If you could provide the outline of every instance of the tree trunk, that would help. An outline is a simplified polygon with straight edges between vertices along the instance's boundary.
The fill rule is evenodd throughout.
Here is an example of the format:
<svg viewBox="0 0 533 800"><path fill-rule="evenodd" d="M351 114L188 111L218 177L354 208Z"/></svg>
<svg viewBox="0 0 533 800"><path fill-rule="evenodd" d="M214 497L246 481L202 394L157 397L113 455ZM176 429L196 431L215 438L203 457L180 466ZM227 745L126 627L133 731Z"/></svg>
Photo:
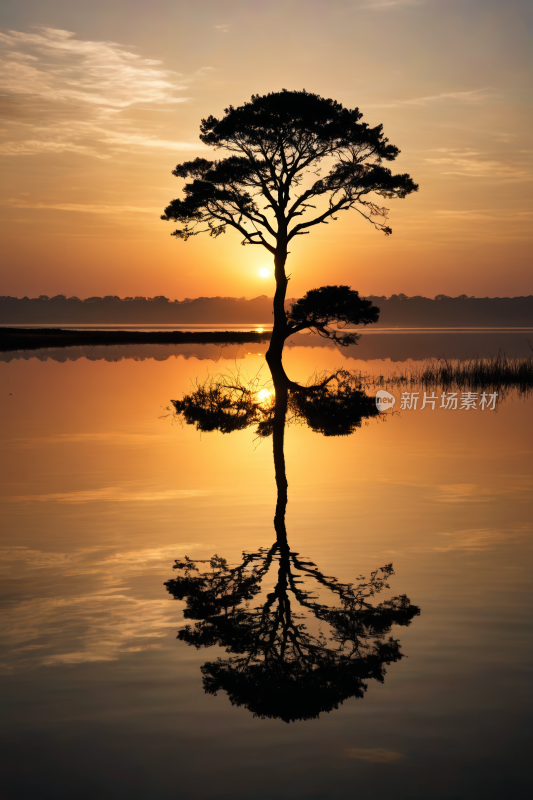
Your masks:
<svg viewBox="0 0 533 800"><path fill-rule="evenodd" d="M270 369L276 393L281 390L286 388L291 384L284 370L282 362L282 356L286 335L287 325L285 307L285 303L288 280L285 273L285 265L287 257L286 247L282 247L275 255L275 271L276 287L273 306L274 322L270 344L266 355L266 359Z"/></svg>
<svg viewBox="0 0 533 800"><path fill-rule="evenodd" d="M285 517L288 499L288 487L284 451L284 440L288 394L287 387L279 389L276 394L274 415L273 434L273 449L277 497L274 524L276 535L276 546L279 556L278 576L275 593L279 603L279 609L283 631L280 657L283 662L289 629L291 625L291 605L288 592L288 584L290 572L290 550L287 538Z"/></svg>
<svg viewBox="0 0 533 800"><path fill-rule="evenodd" d="M287 387L281 387L276 391L273 430L273 448L275 476L277 491L277 498L274 522L278 546L287 545L285 518L288 496L288 484L286 476L284 449L284 437L288 395Z"/></svg>

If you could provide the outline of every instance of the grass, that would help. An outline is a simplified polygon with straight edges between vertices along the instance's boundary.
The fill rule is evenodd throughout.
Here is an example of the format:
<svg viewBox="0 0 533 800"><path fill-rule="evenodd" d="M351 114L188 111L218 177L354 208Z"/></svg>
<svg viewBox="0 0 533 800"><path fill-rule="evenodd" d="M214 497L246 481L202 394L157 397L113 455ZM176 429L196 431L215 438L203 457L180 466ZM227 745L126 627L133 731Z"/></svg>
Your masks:
<svg viewBox="0 0 533 800"><path fill-rule="evenodd" d="M431 388L466 390L504 390L518 389L520 394L529 394L533 388L533 358L506 357L503 353L496 356L485 358L475 357L465 360L432 359L420 364L409 365L398 371L378 376L361 372L360 379L365 388L374 388L390 386L406 386L419 385Z"/></svg>

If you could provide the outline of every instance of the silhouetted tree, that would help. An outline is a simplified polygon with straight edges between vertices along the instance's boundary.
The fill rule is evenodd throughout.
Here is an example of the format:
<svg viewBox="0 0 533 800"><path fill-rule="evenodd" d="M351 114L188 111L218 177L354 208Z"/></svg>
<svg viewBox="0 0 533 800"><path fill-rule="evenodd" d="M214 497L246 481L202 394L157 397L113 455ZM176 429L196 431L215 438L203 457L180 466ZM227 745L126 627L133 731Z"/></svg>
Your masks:
<svg viewBox="0 0 533 800"><path fill-rule="evenodd" d="M173 400L171 401L177 413L188 424L194 424L199 431L208 432L217 430L223 433L230 433L264 421L271 413L270 404L263 404L258 397L258 390L255 384L247 385L229 376L224 380L208 379L204 384L197 384L196 388L191 394L185 395L181 401Z"/></svg>
<svg viewBox="0 0 533 800"><path fill-rule="evenodd" d="M305 329L310 329L342 346L356 343L360 337L358 333L340 334L332 325L342 326L376 323L379 317L379 308L373 305L371 301L359 297L358 292L352 290L347 286L325 286L308 292L305 296L293 303L289 311L286 315L286 337Z"/></svg>
<svg viewBox="0 0 533 800"><path fill-rule="evenodd" d="M335 708L350 696L362 698L370 678L383 683L386 666L403 658L398 640L389 635L393 625L407 626L420 611L404 594L373 606L370 599L389 586L388 579L394 573L390 564L373 572L369 580L356 585L344 584L322 573L315 564L291 551L282 530L278 530L278 539L271 548L243 554L242 563L233 568L217 555L211 559L211 569L199 572L199 561L178 560L174 567L180 574L165 584L172 597L185 601L184 617L196 624L183 626L177 638L198 649L218 645L231 655L202 665L204 690L212 695L225 690L232 704L245 706L257 716L282 719L286 722L314 718ZM274 588L259 605L251 606L260 591L262 578L276 565L277 577ZM324 595L326 589L339 604L331 604L317 599L316 590ZM324 630L312 631L306 624L308 617L324 624Z"/></svg>
<svg viewBox="0 0 533 800"><path fill-rule="evenodd" d="M362 420L379 416L374 398L367 395L363 390L357 375L347 370L339 370L331 374L322 377L306 387L306 392L279 389L275 397L261 398L259 379L245 383L236 375L209 379L202 384L198 383L194 391L180 399L171 401L178 416L188 424L194 424L199 431L208 432L217 430L223 433L230 433L256 425L256 433L263 438L273 434L276 414L283 413L283 422L288 411L291 421L305 423L314 431L327 436L349 435L362 425Z"/></svg>
<svg viewBox="0 0 533 800"><path fill-rule="evenodd" d="M347 370L340 370L320 382L308 392L290 392L288 406L295 418L304 420L311 429L326 436L339 436L350 435L360 428L363 420L379 416L374 397L368 396L362 389L358 376Z"/></svg>
<svg viewBox="0 0 533 800"><path fill-rule="evenodd" d="M162 219L181 223L172 235L185 240L191 236L206 232L216 237L231 227L243 236L242 244L261 245L274 257L276 288L274 299L274 326L269 349L266 356L276 388L290 384L282 365L282 353L285 340L296 328L311 327L332 338L331 323L365 324L377 320L377 312L346 287L327 287L308 294L294 311L295 317L287 319L285 304L288 279L285 270L289 244L295 237L308 234L311 227L334 220L339 212L354 209L386 235L392 232L387 223L387 209L375 203L375 195L384 199L403 198L419 188L407 174L393 174L383 163L395 161L399 151L383 134L382 125L372 128L362 121L359 109L346 109L340 103L303 91L285 91L256 96L240 107L228 107L220 120L212 116L202 120L200 139L207 145L226 150L230 154L225 158L213 161L201 158L178 165L172 174L188 180L184 187L185 199L174 199L166 209ZM329 171L323 176L319 169L325 159ZM351 341L337 337L341 345Z"/></svg>
<svg viewBox="0 0 533 800"><path fill-rule="evenodd" d="M185 421L203 430L233 431L257 423L259 435L272 435L277 496L274 523L276 539L271 548L243 554L241 563L233 567L216 554L206 563L185 558L176 561L177 577L164 584L175 599L185 601L184 617L196 622L181 629L177 639L199 648L217 645L224 648L230 656L206 663L201 667L205 692L226 691L232 704L245 707L260 717L280 718L286 722L313 718L336 707L349 697L363 697L369 679L384 682L385 666L402 658L399 641L389 634L393 625L408 625L420 611L404 594L374 605L369 600L388 586L387 579L394 573L391 564L373 572L369 580L356 585L339 583L334 577L324 575L315 564L289 549L285 520L288 497L284 450L284 437L287 413L328 436L353 432L363 418L378 414L374 401L363 393L351 373L340 371L314 384L311 393L292 392L282 387L271 401L260 403L257 380L248 386L235 379L211 381L173 405ZM278 572L274 588L258 605L251 605L261 591L261 581L276 563ZM313 632L306 623L314 617L319 624L319 632ZM323 600L326 590L335 603ZM209 563L210 569L200 572L201 564Z"/></svg>

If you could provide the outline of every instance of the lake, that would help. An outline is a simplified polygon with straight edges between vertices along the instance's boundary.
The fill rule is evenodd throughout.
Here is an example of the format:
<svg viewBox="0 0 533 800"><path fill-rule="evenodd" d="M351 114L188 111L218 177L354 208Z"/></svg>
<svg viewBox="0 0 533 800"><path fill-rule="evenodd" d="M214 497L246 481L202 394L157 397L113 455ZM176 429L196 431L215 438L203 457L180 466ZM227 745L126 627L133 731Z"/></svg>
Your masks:
<svg viewBox="0 0 533 800"><path fill-rule="evenodd" d="M532 640L532 398L513 389L481 402L481 391L467 408L442 407L441 398L422 409L424 387L408 387L409 404L396 387L394 413L363 415L351 436L322 435L289 411L283 442L288 496L282 541L271 435L259 436L254 424L229 434L201 431L175 414L172 403L212 376L269 387L263 350L231 345L142 345L1 353L2 458L2 780L6 799L113 798L164 800L207 798L414 798L418 800L509 797L526 791L530 781ZM298 381L339 368L385 374L428 358L531 354L532 331L379 332L364 336L359 346L338 351L316 337L293 337L284 360L288 375Z"/></svg>

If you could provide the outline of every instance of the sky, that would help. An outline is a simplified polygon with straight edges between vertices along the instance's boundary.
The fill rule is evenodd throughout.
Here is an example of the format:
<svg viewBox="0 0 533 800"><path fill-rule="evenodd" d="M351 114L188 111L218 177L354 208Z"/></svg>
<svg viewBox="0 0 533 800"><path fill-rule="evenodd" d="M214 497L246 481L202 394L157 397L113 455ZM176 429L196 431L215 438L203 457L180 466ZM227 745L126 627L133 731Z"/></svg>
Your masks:
<svg viewBox="0 0 533 800"><path fill-rule="evenodd" d="M401 151L393 171L409 173L420 186L418 194L389 203L392 236L385 237L353 212L294 241L287 268L291 276L288 294L294 297L323 284L348 284L362 294L513 296L532 294L532 151L531 42L533 7L527 0L197 0L93 0L89 4L64 0L3 0L0 16L0 126L2 262L0 294L33 297L41 294L193 297L273 295L273 276L261 277L260 270L271 269L271 256L261 247L242 247L236 231L215 239L199 236L185 242L171 238L172 224L159 220L165 206L180 193L183 182L170 174L177 163L197 157L221 157L198 141L200 119L271 91L304 89L360 109L369 125L383 124L385 134Z"/></svg>

